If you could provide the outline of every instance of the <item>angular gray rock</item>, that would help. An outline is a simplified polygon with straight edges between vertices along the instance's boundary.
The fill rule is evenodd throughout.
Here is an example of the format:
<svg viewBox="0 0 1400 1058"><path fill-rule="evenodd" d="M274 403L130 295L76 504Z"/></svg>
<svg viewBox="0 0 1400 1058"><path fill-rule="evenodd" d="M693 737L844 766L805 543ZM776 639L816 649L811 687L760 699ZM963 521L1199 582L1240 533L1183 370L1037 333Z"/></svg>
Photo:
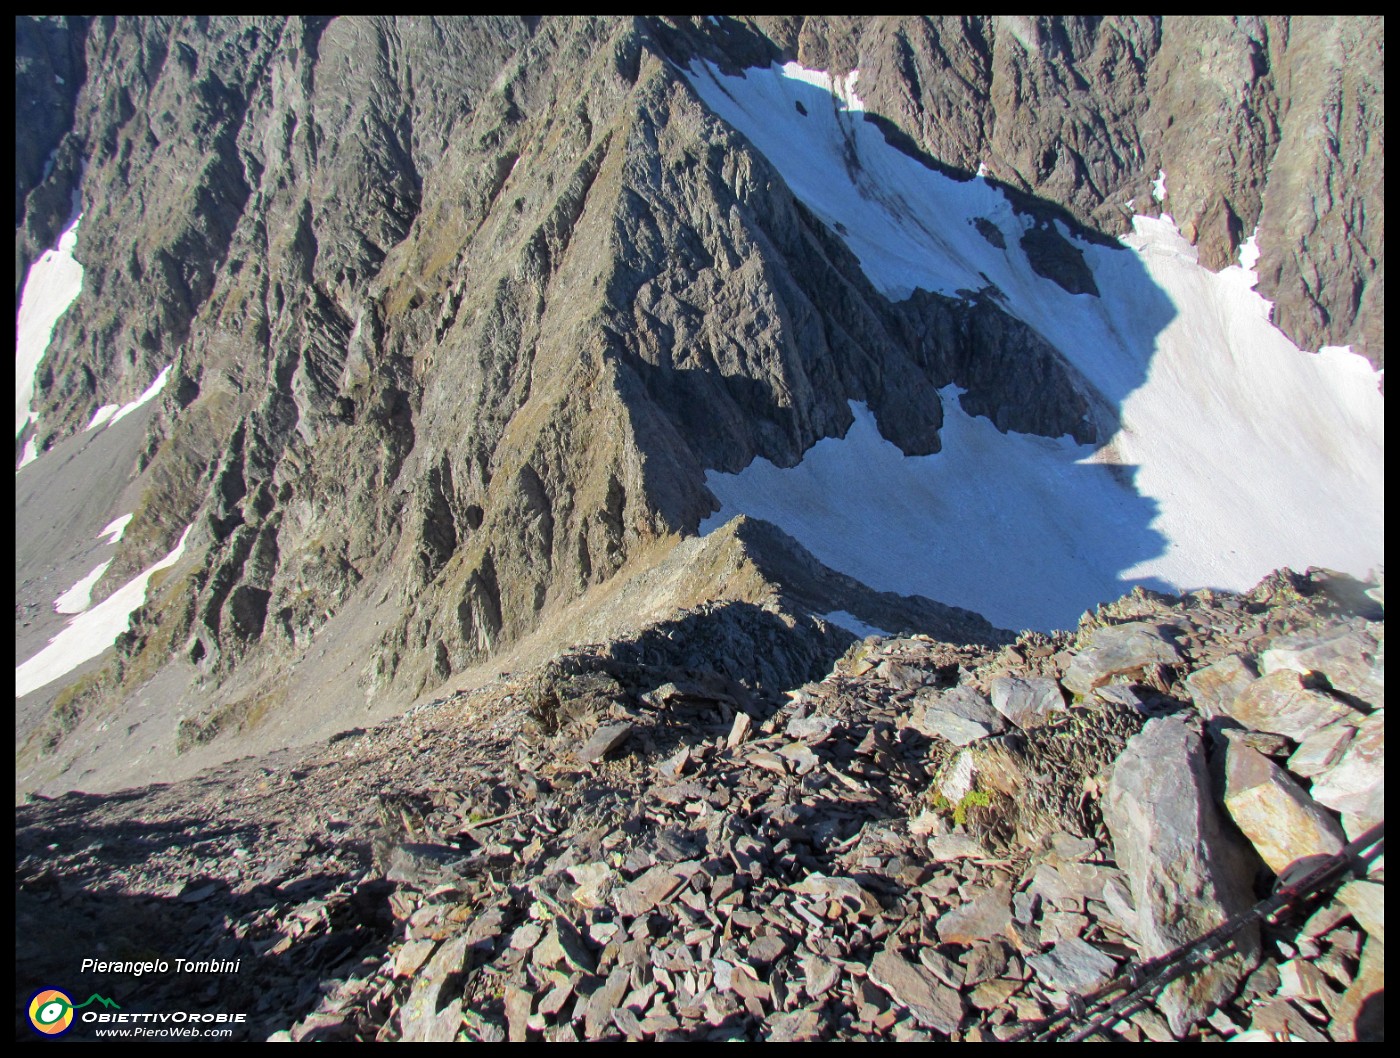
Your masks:
<svg viewBox="0 0 1400 1058"><path fill-rule="evenodd" d="M1237 742L1230 742L1227 753L1225 804L1236 825L1250 840L1261 857L1281 879L1312 867L1318 859L1336 854L1347 842L1336 817L1317 804L1287 773L1262 754Z"/></svg>
<svg viewBox="0 0 1400 1058"><path fill-rule="evenodd" d="M1057 681L1045 678L1033 678L1001 677L992 681L990 691L992 704L999 713L1023 730L1033 729L1047 722L1051 713L1065 707L1064 698Z"/></svg>
<svg viewBox="0 0 1400 1058"><path fill-rule="evenodd" d="M632 724L625 722L601 725L575 754L578 760L583 763L596 763L623 744L633 731Z"/></svg>
<svg viewBox="0 0 1400 1058"><path fill-rule="evenodd" d="M1185 681L1197 709L1206 720L1228 714L1228 708L1243 689L1260 675L1252 661L1238 655L1232 655L1208 666L1193 671Z"/></svg>
<svg viewBox="0 0 1400 1058"><path fill-rule="evenodd" d="M1297 741L1330 724L1339 721L1360 721L1363 715L1344 703L1326 694L1308 687L1300 674L1291 669L1280 669L1253 681L1243 689L1227 709L1229 715L1249 728L1280 734Z"/></svg>
<svg viewBox="0 0 1400 1058"><path fill-rule="evenodd" d="M964 1009L964 1002L959 990L939 980L937 976L922 966L912 963L893 950L886 948L873 959L869 967L869 979L890 994L900 1005L908 1008L920 1024L948 1035L956 1030L961 1021Z"/></svg>
<svg viewBox="0 0 1400 1058"><path fill-rule="evenodd" d="M1385 734L1384 729L1384 710L1361 719L1357 725L1355 736L1332 766L1314 777L1311 794L1316 801L1339 812L1356 817L1363 828L1383 819Z"/></svg>
<svg viewBox="0 0 1400 1058"><path fill-rule="evenodd" d="M1005 722L1001 714L988 703L987 699L970 687L960 685L946 691L920 690L910 715L911 726L931 738L941 738L959 746L1005 730Z"/></svg>
<svg viewBox="0 0 1400 1058"><path fill-rule="evenodd" d="M1117 864L1126 873L1135 908L1132 934L1143 957L1160 956L1206 933L1252 904L1252 857L1219 817L1200 738L1182 720L1164 717L1152 720L1128 742L1113 768L1103 802L1104 817L1112 836ZM1240 935L1241 951L1171 985L1162 994L1158 1005L1178 1037L1227 998L1258 959L1258 933L1252 927Z"/></svg>
<svg viewBox="0 0 1400 1058"><path fill-rule="evenodd" d="M1356 727L1349 723L1336 722L1313 732L1300 741L1296 750L1288 759L1288 770L1307 779L1324 772L1337 762L1356 734Z"/></svg>
<svg viewBox="0 0 1400 1058"><path fill-rule="evenodd" d="M1043 953L1028 957L1026 962L1049 988L1079 994L1087 993L1105 983L1118 968L1115 960L1082 939L1074 938L1061 941Z"/></svg>
<svg viewBox="0 0 1400 1058"><path fill-rule="evenodd" d="M1327 637L1289 636L1277 638L1261 656L1261 667L1265 674L1282 670L1292 670L1303 674L1318 673L1325 677L1332 688L1361 699L1378 708L1383 705L1384 693L1383 671L1378 670L1374 642L1360 632L1348 632Z"/></svg>
<svg viewBox="0 0 1400 1058"><path fill-rule="evenodd" d="M1062 679L1063 685L1075 694L1085 695L1114 676L1133 674L1155 665L1172 665L1181 659L1178 650L1160 627L1145 622L1134 622L1099 628L1090 633L1087 643L1072 659Z"/></svg>

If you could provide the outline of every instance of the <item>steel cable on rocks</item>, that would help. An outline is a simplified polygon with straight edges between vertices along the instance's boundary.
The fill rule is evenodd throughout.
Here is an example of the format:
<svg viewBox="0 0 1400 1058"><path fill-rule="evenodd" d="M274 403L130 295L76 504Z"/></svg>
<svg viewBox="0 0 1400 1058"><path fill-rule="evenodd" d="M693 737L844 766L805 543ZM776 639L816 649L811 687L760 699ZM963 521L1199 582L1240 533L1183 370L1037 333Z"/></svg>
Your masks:
<svg viewBox="0 0 1400 1058"><path fill-rule="evenodd" d="M1228 955L1228 946L1237 934L1253 922L1272 919L1352 873L1364 878L1371 863L1383 853L1384 822L1379 823L1295 880L1279 887L1272 895L1200 937L1164 955L1133 966L1102 987L1085 996L1072 996L1065 1008L1016 1032L1004 1042L1078 1042L1119 1022L1175 980Z"/></svg>

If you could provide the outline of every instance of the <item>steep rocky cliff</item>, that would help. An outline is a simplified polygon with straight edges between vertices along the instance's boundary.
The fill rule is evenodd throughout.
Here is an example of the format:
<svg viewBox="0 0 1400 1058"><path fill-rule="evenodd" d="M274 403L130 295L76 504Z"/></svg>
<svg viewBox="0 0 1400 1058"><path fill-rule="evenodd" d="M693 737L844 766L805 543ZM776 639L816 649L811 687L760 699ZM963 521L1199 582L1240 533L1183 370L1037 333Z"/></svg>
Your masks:
<svg viewBox="0 0 1400 1058"><path fill-rule="evenodd" d="M193 522L184 563L154 590L112 666L77 695L111 705L175 657L206 701L282 675L306 659L328 620L376 625L350 657L363 687L403 702L517 641L635 558L694 530L713 507L704 471L738 471L758 455L789 466L819 439L845 433L852 399L869 404L884 436L912 455L938 451L942 387L961 386L963 408L1007 430L1106 441L1116 412L1043 338L988 296L885 298L844 243L794 196L769 161L706 107L679 68L703 57L731 70L788 58L838 73L857 68L868 113L895 145L966 176L984 165L1036 217L1063 219L1085 239L1118 235L1132 213L1170 209L1211 268L1224 266L1257 227L1262 291L1276 300L1276 323L1303 346L1351 343L1379 365L1383 354L1383 49L1380 22L1361 19L733 19L105 18L17 22L16 285L80 202L83 291L58 324L37 378L40 448L67 453L98 406L132 400L169 364L172 375L130 456L134 517L95 598L150 564ZM1065 290L1088 290L1071 244L1045 226L1026 251ZM1158 170L1166 170L1166 202L1152 198Z"/></svg>

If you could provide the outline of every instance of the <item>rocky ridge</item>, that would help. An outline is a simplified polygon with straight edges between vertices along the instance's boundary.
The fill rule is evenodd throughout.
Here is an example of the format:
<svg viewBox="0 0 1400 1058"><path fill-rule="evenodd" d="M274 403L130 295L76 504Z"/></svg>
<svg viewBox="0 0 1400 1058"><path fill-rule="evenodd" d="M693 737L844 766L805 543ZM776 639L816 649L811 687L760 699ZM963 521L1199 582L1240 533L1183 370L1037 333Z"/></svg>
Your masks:
<svg viewBox="0 0 1400 1058"><path fill-rule="evenodd" d="M1131 966L1203 932L1383 817L1383 591L1323 572L1282 572L1243 596L1204 592L1177 598L1140 591L1085 616L1077 632L1023 636L1010 646L959 646L922 636L858 641L830 671L788 688L759 676L766 645L749 639L682 637L691 653L667 654L675 627L572 652L546 665L302 751L230 763L184 783L103 797L35 798L17 810L19 957L40 970L99 938L106 957L139 958L179 933L254 970L205 983L92 978L137 1010L173 999L250 1010L252 1039L1002 1039ZM1375 1039L1382 1030L1384 860L1295 916L1242 936L1233 952L1111 1028L1120 1039ZM693 623L695 629L741 628L738 612Z"/></svg>

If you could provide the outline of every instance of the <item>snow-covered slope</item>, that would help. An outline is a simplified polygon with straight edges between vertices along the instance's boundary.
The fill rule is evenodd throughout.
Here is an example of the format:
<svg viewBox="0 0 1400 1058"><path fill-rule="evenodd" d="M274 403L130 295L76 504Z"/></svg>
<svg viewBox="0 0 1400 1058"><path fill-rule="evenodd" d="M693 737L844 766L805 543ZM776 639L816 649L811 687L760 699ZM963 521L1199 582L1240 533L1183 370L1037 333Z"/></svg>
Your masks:
<svg viewBox="0 0 1400 1058"><path fill-rule="evenodd" d="M724 508L704 529L742 512L776 521L825 562L880 589L920 593L981 612L999 625L1045 627L1072 623L1080 610L1134 585L1246 588L1276 566L1324 565L1362 575L1383 560L1383 407L1376 376L1364 360L1342 349L1300 352L1269 321L1269 304L1253 290L1256 277L1245 265L1209 273L1169 218L1137 217L1123 249L1086 243L1059 229L1082 253L1101 295L1071 294L1033 270L1020 238L1034 223L985 180L954 181L887 145L879 129L864 120L854 74L835 86L826 75L791 65L729 77L706 65L691 71L690 81L715 112L752 140L811 210L842 235L875 285L895 300L919 288L946 294L994 288L1003 306L1047 338L1117 414L1117 433L1097 449L1024 435L1004 435L948 402L942 454L908 459L882 440L863 410L845 441L820 441L799 466L783 472L759 461L737 475L710 474L707 481ZM999 229L1004 249L977 230Z"/></svg>
<svg viewBox="0 0 1400 1058"><path fill-rule="evenodd" d="M16 699L54 681L84 662L97 656L110 647L129 626L130 616L145 600L148 583L154 574L175 564L183 554L190 528L187 527L172 551L129 581L100 603L80 613L40 652L16 668Z"/></svg>
<svg viewBox="0 0 1400 1058"><path fill-rule="evenodd" d="M21 296L17 322L16 343L16 437L33 416L31 408L36 371L46 351L54 326L81 291L83 268L74 257L81 215L79 213L62 233L56 246L42 254L31 266Z"/></svg>

